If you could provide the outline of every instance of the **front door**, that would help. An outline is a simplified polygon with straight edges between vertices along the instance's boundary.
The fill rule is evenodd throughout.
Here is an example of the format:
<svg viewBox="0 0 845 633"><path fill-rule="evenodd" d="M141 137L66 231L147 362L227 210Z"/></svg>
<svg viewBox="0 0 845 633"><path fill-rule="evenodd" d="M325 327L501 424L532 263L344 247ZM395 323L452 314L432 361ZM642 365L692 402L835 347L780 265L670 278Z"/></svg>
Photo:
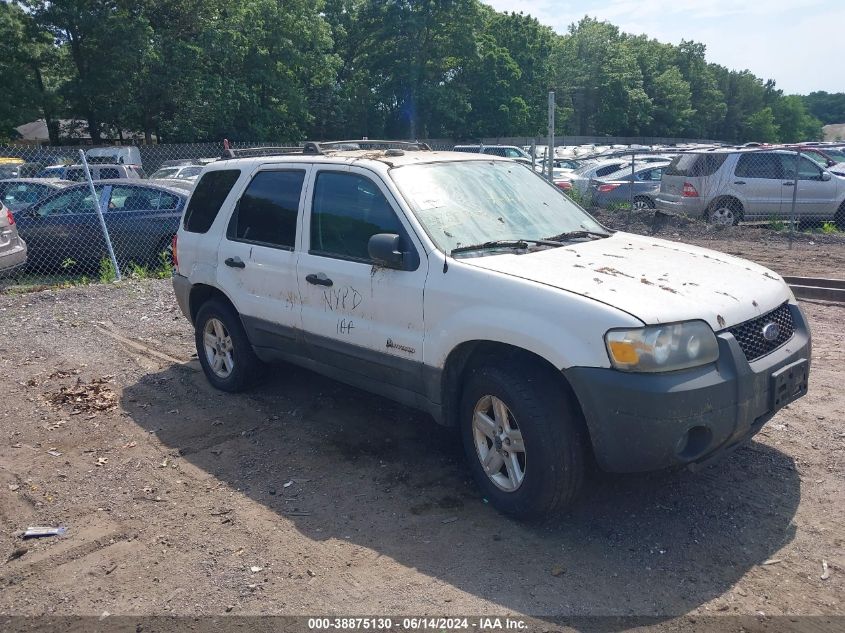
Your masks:
<svg viewBox="0 0 845 633"><path fill-rule="evenodd" d="M823 170L816 164L805 156L801 156L798 165L797 191L795 195L795 215L797 221L809 219L828 219L832 217L836 207L837 184L832 177L828 180L823 179ZM795 177L795 166L796 156L792 154L781 154L784 178L784 193L783 208L788 216L791 212L794 186L796 182Z"/></svg>
<svg viewBox="0 0 845 633"><path fill-rule="evenodd" d="M340 379L401 398L403 393L422 393L423 315L423 291L428 269L427 260L416 237L405 222L392 196L373 172L357 167L316 166L306 200L305 215L308 219L303 230L298 280L302 303L302 321L307 350L312 359L331 368ZM368 253L368 238L377 233L400 234L408 265L404 271L375 266Z"/></svg>

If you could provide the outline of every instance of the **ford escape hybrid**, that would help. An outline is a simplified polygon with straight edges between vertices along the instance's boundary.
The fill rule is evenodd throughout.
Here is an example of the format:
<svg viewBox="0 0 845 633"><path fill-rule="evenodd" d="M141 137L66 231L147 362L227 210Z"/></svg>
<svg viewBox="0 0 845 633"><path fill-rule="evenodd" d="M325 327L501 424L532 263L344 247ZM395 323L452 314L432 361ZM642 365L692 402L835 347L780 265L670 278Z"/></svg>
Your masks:
<svg viewBox="0 0 845 633"><path fill-rule="evenodd" d="M745 442L783 406L807 392L811 345L807 323L786 283L777 275L751 262L697 247L608 230L530 169L496 156L432 151L414 144L370 144L354 151L312 142L297 154L253 155L244 150L209 165L194 189L175 242L175 293L182 311L195 327L198 356L210 384L226 392L244 389L274 361L286 361L429 412L439 423L458 426L473 474L485 497L504 513L522 517L545 515L569 505L580 487L588 459L607 471L632 472L703 463Z"/></svg>

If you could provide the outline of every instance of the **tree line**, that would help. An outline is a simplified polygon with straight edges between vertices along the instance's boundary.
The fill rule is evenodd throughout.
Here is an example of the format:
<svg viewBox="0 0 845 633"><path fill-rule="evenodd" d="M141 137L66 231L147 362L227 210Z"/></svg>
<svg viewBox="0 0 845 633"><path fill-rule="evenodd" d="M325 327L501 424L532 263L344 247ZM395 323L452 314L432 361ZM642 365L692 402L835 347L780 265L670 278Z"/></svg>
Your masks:
<svg viewBox="0 0 845 633"><path fill-rule="evenodd" d="M10 137L15 126L39 118L46 119L52 143L61 143L60 119L84 120L94 142L131 130L144 133L147 142L189 142L213 140L284 141L356 137L469 139L494 136L537 136L547 133L547 89L557 91L556 133L563 135L653 136L788 142L820 138L822 122L845 122L845 94L785 95L773 81L707 62L705 45L687 40L675 45L624 33L609 23L586 17L561 35L525 14L498 12L476 0L39 0L4 0L0 6L0 82L6 95L0 102L0 139Z"/></svg>

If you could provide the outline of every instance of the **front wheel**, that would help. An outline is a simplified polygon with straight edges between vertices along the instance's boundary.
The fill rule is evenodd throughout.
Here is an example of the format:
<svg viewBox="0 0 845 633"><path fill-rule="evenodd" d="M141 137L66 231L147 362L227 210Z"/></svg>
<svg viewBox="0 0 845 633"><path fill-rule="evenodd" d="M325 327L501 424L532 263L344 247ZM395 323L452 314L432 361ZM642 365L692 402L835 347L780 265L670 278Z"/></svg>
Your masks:
<svg viewBox="0 0 845 633"><path fill-rule="evenodd" d="M475 480L485 497L501 512L519 518L538 518L555 514L568 506L579 492L584 476L584 441L578 414L559 384L527 363L511 363L506 366L486 365L472 369L464 385L460 414L461 431L465 452Z"/></svg>
<svg viewBox="0 0 845 633"><path fill-rule="evenodd" d="M215 388L229 392L239 392L250 386L258 375L262 362L257 358L247 337L239 317L231 306L217 299L211 299L201 306L195 320L195 339L198 356L207 379Z"/></svg>

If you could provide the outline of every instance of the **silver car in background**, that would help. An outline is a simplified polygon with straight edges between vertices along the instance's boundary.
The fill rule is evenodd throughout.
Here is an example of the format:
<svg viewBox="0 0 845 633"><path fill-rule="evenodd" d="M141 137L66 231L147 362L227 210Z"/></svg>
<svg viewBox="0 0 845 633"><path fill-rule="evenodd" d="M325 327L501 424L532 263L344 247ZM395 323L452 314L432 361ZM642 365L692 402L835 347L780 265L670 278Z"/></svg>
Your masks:
<svg viewBox="0 0 845 633"><path fill-rule="evenodd" d="M656 199L656 208L661 211L705 218L710 223L721 225L734 225L743 220L765 220L789 218L792 212L792 202L795 197L795 218L798 222L818 220L834 220L839 228L845 229L845 178L833 174L805 156L798 157L795 151L773 149L769 150L720 150L705 152L691 152L677 156L664 170L659 194ZM796 158L798 176L796 189Z"/></svg>
<svg viewBox="0 0 845 633"><path fill-rule="evenodd" d="M0 202L0 275L7 275L24 266L27 261L27 245L20 237L17 230L15 219L11 211Z"/></svg>

